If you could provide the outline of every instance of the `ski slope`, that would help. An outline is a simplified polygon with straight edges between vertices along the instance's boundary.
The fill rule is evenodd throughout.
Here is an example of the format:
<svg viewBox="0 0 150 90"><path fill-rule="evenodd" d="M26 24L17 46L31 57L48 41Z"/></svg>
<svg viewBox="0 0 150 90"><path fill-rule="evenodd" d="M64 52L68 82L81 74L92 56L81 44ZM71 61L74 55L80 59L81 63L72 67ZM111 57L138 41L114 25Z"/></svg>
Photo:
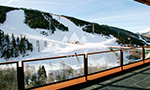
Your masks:
<svg viewBox="0 0 150 90"><path fill-rule="evenodd" d="M40 34L40 31L44 31L48 32L48 30L42 29L32 29L24 23L25 18L24 11L22 10L14 10L9 12L8 11L6 21L2 24L0 25L0 29L2 29L5 33L6 34L14 34L15 37L25 36L33 45L33 52L28 52L29 55L25 57L20 56L16 58L12 58L9 60L7 61L19 61L28 59L43 58L57 56L64 55L68 55L75 54L75 51L77 54L84 53L97 51L108 50L109 45L110 46L118 46L118 44L114 42L117 40L112 36L108 38L104 36L96 34L92 34L84 32L81 27L76 26L75 24L66 18L64 17L54 16L52 17L69 28L69 31L65 32L58 30L55 31L54 34L47 36ZM82 41L86 41L86 42L79 44L72 44L64 42L63 43L63 38L66 37L67 37L68 42L71 41L71 38L75 39L78 37L79 42ZM38 52L38 48L36 45L36 41L39 40L40 42L40 52ZM44 44L45 40L48 44L47 47L44 47ZM3 60L2 58L1 62L5 62L4 58ZM76 37L73 36L74 32L76 35ZM84 36L84 40L83 38Z"/></svg>

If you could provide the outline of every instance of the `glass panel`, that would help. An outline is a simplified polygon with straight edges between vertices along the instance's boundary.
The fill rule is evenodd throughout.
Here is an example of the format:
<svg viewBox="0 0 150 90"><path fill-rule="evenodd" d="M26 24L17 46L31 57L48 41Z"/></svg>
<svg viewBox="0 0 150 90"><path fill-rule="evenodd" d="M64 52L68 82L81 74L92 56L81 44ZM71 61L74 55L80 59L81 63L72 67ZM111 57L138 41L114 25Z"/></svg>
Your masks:
<svg viewBox="0 0 150 90"><path fill-rule="evenodd" d="M136 62L142 60L142 48L137 48L135 49L131 49L123 50L123 63L124 65L127 64Z"/></svg>
<svg viewBox="0 0 150 90"><path fill-rule="evenodd" d="M145 48L145 59L149 59L150 57L150 48Z"/></svg>
<svg viewBox="0 0 150 90"><path fill-rule="evenodd" d="M24 67L25 79L24 77L25 83L25 88L29 88L41 85L43 85L47 84L61 81L77 77L85 75L84 74L83 68L84 62L83 63L84 59L84 56L76 56L72 57L62 58L54 59L44 60L36 61L24 62Z"/></svg>
<svg viewBox="0 0 150 90"><path fill-rule="evenodd" d="M94 73L97 72L104 70L109 69L113 67L119 66L120 64L119 65L120 59L120 51L116 51L114 52L101 53L93 54L88 55L88 74Z"/></svg>
<svg viewBox="0 0 150 90"><path fill-rule="evenodd" d="M10 64L12 63L8 64L4 64L0 65L0 90L18 90L18 84L17 81L18 83L17 78L17 64L15 63Z"/></svg>

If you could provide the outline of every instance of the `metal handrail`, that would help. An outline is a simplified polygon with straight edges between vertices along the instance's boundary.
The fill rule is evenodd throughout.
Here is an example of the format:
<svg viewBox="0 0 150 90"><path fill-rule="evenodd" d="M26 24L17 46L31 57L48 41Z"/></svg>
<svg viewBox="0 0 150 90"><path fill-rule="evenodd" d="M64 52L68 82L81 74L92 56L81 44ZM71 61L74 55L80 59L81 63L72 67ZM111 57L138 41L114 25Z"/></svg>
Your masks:
<svg viewBox="0 0 150 90"><path fill-rule="evenodd" d="M11 61L9 62L0 62L0 65L5 64L9 64L18 63L18 61Z"/></svg>
<svg viewBox="0 0 150 90"><path fill-rule="evenodd" d="M145 49L148 47L141 47L143 48L139 47L137 48L131 47L133 48L120 48L120 50L110 50L106 51L94 52L82 54L69 55L61 56L54 57L42 58L36 59L22 60L22 67L19 67L18 65L18 61L4 62L0 63L0 65L6 64L17 63L17 68L18 82L18 86L24 86L24 87L19 87L20 90L21 90L25 89L24 83L24 62L38 61L45 60L43 61L49 60L53 60L61 58L73 57L78 56L83 56L84 64L84 76L86 81L89 74L88 73L88 55L96 54L103 53L111 52L120 51L120 65L119 65L122 69L123 71L123 65L124 67L123 62L123 50L127 50L136 49L140 48L142 51L142 59L144 62L145 58ZM20 82L21 84L21 85L19 84ZM22 77L23 79L21 79Z"/></svg>
<svg viewBox="0 0 150 90"><path fill-rule="evenodd" d="M52 59L65 58L70 57L79 56L86 55L84 54L76 54L74 55L70 55L60 56L52 57L44 58L32 59L22 60L22 62L27 62L34 61L47 60Z"/></svg>

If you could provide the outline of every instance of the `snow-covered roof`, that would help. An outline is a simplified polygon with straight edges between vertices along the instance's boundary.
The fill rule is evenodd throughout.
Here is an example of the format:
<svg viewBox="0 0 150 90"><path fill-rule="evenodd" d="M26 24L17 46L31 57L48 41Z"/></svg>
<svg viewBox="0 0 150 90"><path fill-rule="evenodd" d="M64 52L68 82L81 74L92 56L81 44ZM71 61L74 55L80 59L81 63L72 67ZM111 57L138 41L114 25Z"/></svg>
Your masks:
<svg viewBox="0 0 150 90"><path fill-rule="evenodd" d="M87 43L87 40L85 36L83 35L80 41L82 43Z"/></svg>
<svg viewBox="0 0 150 90"><path fill-rule="evenodd" d="M65 35L62 41L63 42L68 42L68 37Z"/></svg>
<svg viewBox="0 0 150 90"><path fill-rule="evenodd" d="M74 32L71 37L70 40L71 41L79 41L79 39L76 33Z"/></svg>

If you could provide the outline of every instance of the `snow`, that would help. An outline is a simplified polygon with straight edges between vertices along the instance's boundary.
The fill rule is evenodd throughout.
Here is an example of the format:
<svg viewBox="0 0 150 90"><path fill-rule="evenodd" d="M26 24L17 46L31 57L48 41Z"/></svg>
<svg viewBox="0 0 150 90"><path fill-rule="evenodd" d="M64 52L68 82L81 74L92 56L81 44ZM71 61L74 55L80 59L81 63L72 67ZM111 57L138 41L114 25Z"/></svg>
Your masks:
<svg viewBox="0 0 150 90"><path fill-rule="evenodd" d="M5 22L4 23L0 25L0 29L2 29L6 34L10 34L11 35L13 33L15 37L26 36L26 37L33 45L33 52L28 52L29 55L24 57L21 54L19 57L15 58L10 58L8 61L19 61L19 65L21 65L21 61L24 60L34 59L39 58L43 58L59 56L66 55L72 55L76 53L79 54L85 54L90 52L94 52L101 51L109 50L110 47L115 47L120 48L120 46L116 43L116 39L112 36L108 37L106 37L102 35L88 33L83 31L82 28L77 26L72 22L66 18L61 16L55 16L54 14L53 18L57 20L64 25L68 27L69 31L64 32L57 29L54 33L54 34L48 36L40 34L41 31L44 31L50 34L48 30L42 29L36 28L38 29L32 29L24 23L25 18L24 11L22 10L14 10L7 13L7 17ZM79 57L74 56L74 57L61 58L49 60L45 60L30 62L26 62L23 64L33 66L35 67L35 71L37 71L40 65L44 65L48 76L48 73L52 71L61 70L60 66L62 61L66 64L70 66L75 70L79 70L83 65L84 60L83 56L77 56ZM115 51L117 52L100 53L98 54L88 55L88 65L96 66L97 65L105 66L110 67L119 66L120 55L120 51ZM130 61L125 57L130 56L130 52L125 52L123 56L124 62L124 63L128 63ZM36 45L36 41L39 40L40 44L40 52L38 52L38 48ZM73 44L67 43L71 41L79 41L79 44ZM5 59L1 58L0 62L6 62L6 61ZM47 47L43 46L46 41L47 43ZM3 67L1 66L0 66L1 69Z"/></svg>
<svg viewBox="0 0 150 90"><path fill-rule="evenodd" d="M146 29L139 32L141 34L146 33L150 33L150 27Z"/></svg>
<svg viewBox="0 0 150 90"><path fill-rule="evenodd" d="M150 43L149 43L146 41L139 35L139 39L143 41L149 45L150 45Z"/></svg>
<svg viewBox="0 0 150 90"><path fill-rule="evenodd" d="M143 39L142 37L140 36L144 34L147 34L143 36L149 36L150 33L150 28L148 28L144 30L137 33L138 36L139 36L139 39L145 42L146 44L150 45L150 43ZM141 35L140 34L141 34Z"/></svg>
<svg viewBox="0 0 150 90"><path fill-rule="evenodd" d="M14 10L9 12L8 11L6 21L2 24L0 25L0 29L2 29L5 33L10 34L12 34L13 33L15 37L26 36L26 37L33 45L33 52L28 52L29 55L24 57L21 54L19 57L15 58L11 58L7 61L19 61L25 60L38 58L42 58L58 56L67 55L71 55L76 53L78 54L92 52L99 51L110 50L107 48L113 45L114 46L120 46L115 42L116 40L117 39L112 36L110 37L109 38L101 35L88 33L84 32L81 27L76 26L75 24L66 18L65 17L55 16L52 17L69 28L69 31L64 32L59 30L55 30L54 34L47 36L40 34L41 31L45 31L45 32L49 33L49 31L44 29L38 29L40 28L34 29L32 29L24 23L25 18L24 11L22 10ZM81 42L82 44L75 44L65 43L69 41L79 41L79 43ZM38 48L36 45L36 41L39 40L40 42L40 52L38 52ZM107 63L114 64L108 60L109 58L103 58L106 64ZM1 62L7 62L2 57L0 61ZM46 41L48 43L47 47L44 46L44 42ZM112 59L116 60L116 58L115 56L111 56L111 58ZM77 66L73 66L76 67L77 69ZM116 61L113 62L116 63Z"/></svg>

